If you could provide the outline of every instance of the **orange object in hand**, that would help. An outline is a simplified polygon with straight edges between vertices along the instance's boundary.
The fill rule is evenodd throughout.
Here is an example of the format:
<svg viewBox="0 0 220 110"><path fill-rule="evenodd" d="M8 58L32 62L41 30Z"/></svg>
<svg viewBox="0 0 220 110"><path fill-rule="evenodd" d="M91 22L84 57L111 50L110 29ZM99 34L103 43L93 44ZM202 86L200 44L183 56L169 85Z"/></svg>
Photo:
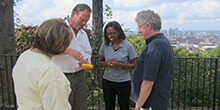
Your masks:
<svg viewBox="0 0 220 110"><path fill-rule="evenodd" d="M92 64L84 63L82 64L82 68L87 69L92 69L93 67L93 65Z"/></svg>

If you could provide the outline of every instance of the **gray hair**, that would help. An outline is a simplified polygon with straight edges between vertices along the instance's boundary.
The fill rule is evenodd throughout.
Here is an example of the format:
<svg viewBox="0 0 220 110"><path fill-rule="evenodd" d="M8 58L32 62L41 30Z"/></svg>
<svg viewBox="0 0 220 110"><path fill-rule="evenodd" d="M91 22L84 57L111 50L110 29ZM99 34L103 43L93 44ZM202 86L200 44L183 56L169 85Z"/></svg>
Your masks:
<svg viewBox="0 0 220 110"><path fill-rule="evenodd" d="M138 20L140 24L143 25L148 23L151 24L152 28L156 31L160 31L162 22L161 19L161 18L158 13L153 12L155 11L149 10L143 10L139 12L138 12L135 19L137 23Z"/></svg>

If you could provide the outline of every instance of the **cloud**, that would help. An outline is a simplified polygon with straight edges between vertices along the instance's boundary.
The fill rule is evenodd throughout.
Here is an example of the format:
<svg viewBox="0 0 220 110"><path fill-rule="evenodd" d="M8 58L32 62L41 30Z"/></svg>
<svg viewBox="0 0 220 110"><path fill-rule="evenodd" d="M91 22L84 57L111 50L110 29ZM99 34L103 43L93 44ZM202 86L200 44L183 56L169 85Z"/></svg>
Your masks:
<svg viewBox="0 0 220 110"><path fill-rule="evenodd" d="M121 24L123 24L122 28L123 26L124 30L125 28L127 29L129 28L133 30L135 28L136 28L135 18L137 11L129 11L119 10L115 10L117 11L113 12L113 18L111 19L109 19L105 22L114 21L112 20L119 22ZM132 27L134 28L131 28Z"/></svg>
<svg viewBox="0 0 220 110"><path fill-rule="evenodd" d="M78 3L86 3L82 1L87 1L85 0L24 0L22 5L19 6L15 8L15 12L16 10L19 15L21 20L22 25L23 24L28 25L32 24L34 25L38 25L43 21L46 19L53 18L63 18L69 15L71 15L72 8Z"/></svg>
<svg viewBox="0 0 220 110"><path fill-rule="evenodd" d="M178 2L166 3L162 3L162 4L150 7L150 8L154 10L160 14L163 22L164 27L168 28L167 27L172 25L174 29L175 26L180 28L184 28L184 25L187 24L192 26L192 28L197 26L194 25L202 26L197 24L200 24L198 23L209 24L209 22L216 22L216 25L220 23L218 19L220 18L220 1L213 0L207 1L209 0L199 0L195 1L190 1ZM209 27L210 29L213 27ZM205 28L207 27L202 27Z"/></svg>
<svg viewBox="0 0 220 110"><path fill-rule="evenodd" d="M136 24L134 20L137 12L141 10L152 9L159 13L162 19L164 28L173 28L178 27L181 29L188 28L192 27L193 30L197 26L205 26L205 27L199 27L200 28L207 28L212 29L217 26L206 27L206 26L205 24L209 24L220 25L220 20L219 22L220 14L220 0L165 0L167 1L161 0L125 0L127 1L121 0L103 0L103 9L105 9L105 4L108 4L111 8L113 12L113 18L110 20L115 20L120 22L124 24L124 28L130 28L131 30L135 30ZM22 0L23 4L15 7L15 11L19 14L22 23L26 25L32 24L36 25L40 24L43 20L54 17L64 17L71 14L72 8L78 3L87 3L92 9L92 0ZM89 21L89 24L92 24L92 16ZM202 22L203 24L198 24Z"/></svg>
<svg viewBox="0 0 220 110"><path fill-rule="evenodd" d="M115 6L115 8L123 9L127 10L128 9L135 10L140 9L138 10L143 9L147 9L149 7L156 5L160 5L160 4L165 2L168 3L177 2L177 0L165 0L167 1L161 0L125 0L127 1L123 0L113 0L113 2Z"/></svg>
<svg viewBox="0 0 220 110"><path fill-rule="evenodd" d="M131 0L126 0L126 2L123 0L113 0L113 4L109 7L112 7L113 13L113 19L125 24L125 28L127 26L133 30L135 30L136 24L134 20L135 17L137 12L144 9L150 9L154 10L160 14L164 24L163 24L166 29L166 24L167 26L178 27L183 28L183 23L197 23L201 21L199 20L204 20L200 22L208 21L206 22L210 21L206 19L208 19L212 20L219 16L220 14L216 15L215 13L220 13L216 10L219 10L218 1L196 0L198 1L185 0L181 1L171 0L164 2L164 0L156 0L152 1L146 0L135 0L137 1Z"/></svg>
<svg viewBox="0 0 220 110"><path fill-rule="evenodd" d="M117 20L123 22L127 23L126 22L134 21L137 11L129 11L129 12L121 10L118 10L114 12L113 15L113 20Z"/></svg>
<svg viewBox="0 0 220 110"><path fill-rule="evenodd" d="M18 13L21 18L22 21L20 22L25 23L34 23L38 22L39 19L35 19L39 17L40 17L39 14L40 13L45 11L46 4L51 4L49 0L40 1L36 0L24 0L24 3L23 4L19 6L20 10L18 10ZM47 8L51 8L52 6L50 5L48 6L47 7Z"/></svg>

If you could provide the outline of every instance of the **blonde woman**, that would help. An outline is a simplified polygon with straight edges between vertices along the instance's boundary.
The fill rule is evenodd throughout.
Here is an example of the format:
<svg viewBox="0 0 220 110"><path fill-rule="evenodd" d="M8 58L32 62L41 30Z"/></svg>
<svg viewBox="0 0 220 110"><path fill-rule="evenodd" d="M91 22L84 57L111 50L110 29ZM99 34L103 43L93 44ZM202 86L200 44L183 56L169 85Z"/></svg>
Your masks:
<svg viewBox="0 0 220 110"><path fill-rule="evenodd" d="M69 27L64 20L60 19L50 19L45 21L41 24L37 30L35 39L34 48L28 50L22 53L18 59L13 69L13 77L15 88L15 93L17 98L18 110L70 110L71 108L70 103L69 105L68 98L71 90L70 88L70 84L68 80L60 69L56 65L51 62L51 57L60 54L64 52L69 45L73 35Z"/></svg>

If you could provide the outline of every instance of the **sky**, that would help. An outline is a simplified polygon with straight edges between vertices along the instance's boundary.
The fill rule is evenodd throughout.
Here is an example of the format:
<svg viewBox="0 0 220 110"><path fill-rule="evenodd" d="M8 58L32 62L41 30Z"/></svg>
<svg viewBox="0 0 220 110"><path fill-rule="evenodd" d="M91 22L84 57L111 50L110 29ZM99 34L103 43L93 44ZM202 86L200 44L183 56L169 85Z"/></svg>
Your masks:
<svg viewBox="0 0 220 110"><path fill-rule="evenodd" d="M142 10L146 10L149 9L153 10L158 13L161 17L162 21L162 30L173 28L171 29L177 28L180 30L220 30L220 0L103 0L103 13L106 7L105 4L107 4L111 9L113 13L112 19L104 19L105 22L113 21L113 20L117 21L121 24L124 24L122 29L129 29L133 31L137 31L137 25L135 21L135 17L138 12ZM78 3L87 3L92 9L92 0L23 0L15 3L17 4L14 7L15 12L19 14L18 16L21 20L21 24L28 25L39 25L43 21L50 18L63 18L71 14L72 8ZM92 25L92 14L87 24Z"/></svg>

